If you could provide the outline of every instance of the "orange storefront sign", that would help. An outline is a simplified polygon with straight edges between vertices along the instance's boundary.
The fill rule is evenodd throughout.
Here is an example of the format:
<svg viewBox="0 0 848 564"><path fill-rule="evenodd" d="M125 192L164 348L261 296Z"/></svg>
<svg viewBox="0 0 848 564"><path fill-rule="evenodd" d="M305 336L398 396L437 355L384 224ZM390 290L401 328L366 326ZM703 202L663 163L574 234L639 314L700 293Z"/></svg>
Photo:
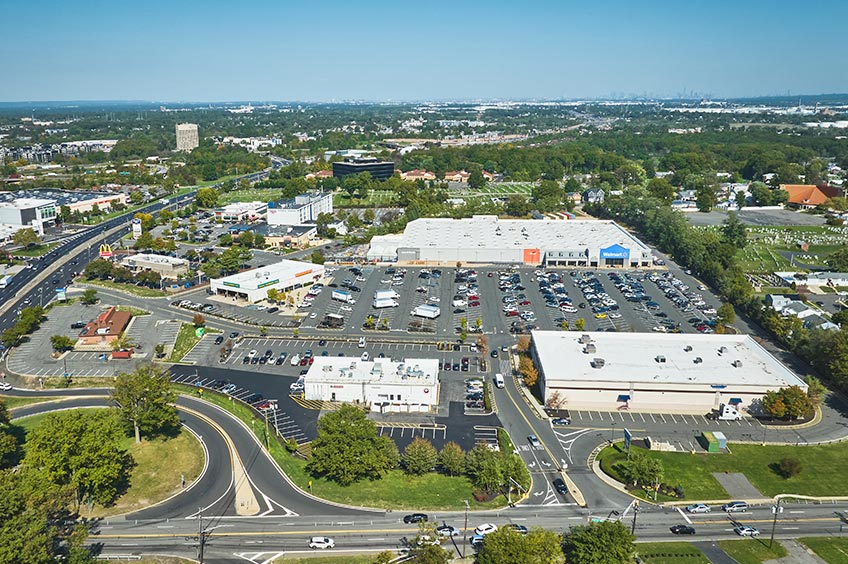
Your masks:
<svg viewBox="0 0 848 564"><path fill-rule="evenodd" d="M540 249L536 248L523 249L523 262L526 264L541 264L541 253Z"/></svg>

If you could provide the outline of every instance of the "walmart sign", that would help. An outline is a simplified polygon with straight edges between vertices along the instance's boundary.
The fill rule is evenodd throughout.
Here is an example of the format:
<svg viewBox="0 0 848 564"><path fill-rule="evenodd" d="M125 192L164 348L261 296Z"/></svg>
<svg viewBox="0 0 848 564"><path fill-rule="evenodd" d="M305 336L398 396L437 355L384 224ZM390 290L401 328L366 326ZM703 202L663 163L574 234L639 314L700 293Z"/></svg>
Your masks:
<svg viewBox="0 0 848 564"><path fill-rule="evenodd" d="M600 259L622 259L627 260L630 256L630 250L619 245L616 244L611 246L600 250Z"/></svg>

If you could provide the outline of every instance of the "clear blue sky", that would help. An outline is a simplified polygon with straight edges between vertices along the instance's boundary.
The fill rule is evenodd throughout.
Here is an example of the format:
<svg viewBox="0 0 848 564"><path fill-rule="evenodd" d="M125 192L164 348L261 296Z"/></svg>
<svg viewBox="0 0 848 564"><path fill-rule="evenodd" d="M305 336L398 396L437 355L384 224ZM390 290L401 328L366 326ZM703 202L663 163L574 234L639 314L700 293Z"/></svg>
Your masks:
<svg viewBox="0 0 848 564"><path fill-rule="evenodd" d="M0 101L120 99L174 101L278 100L395 100L569 98L640 94L667 96L692 91L717 97L848 92L848 1L731 0L635 0L539 1L461 0L387 1L283 0L229 1L150 0L8 1L0 12L0 51L4 64L0 76Z"/></svg>

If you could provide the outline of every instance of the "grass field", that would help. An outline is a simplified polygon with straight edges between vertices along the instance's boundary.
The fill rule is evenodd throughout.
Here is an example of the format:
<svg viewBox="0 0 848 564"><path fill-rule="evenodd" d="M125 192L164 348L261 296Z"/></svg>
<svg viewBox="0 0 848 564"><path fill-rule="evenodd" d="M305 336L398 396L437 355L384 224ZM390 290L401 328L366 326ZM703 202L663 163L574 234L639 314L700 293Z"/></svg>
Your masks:
<svg viewBox="0 0 848 564"><path fill-rule="evenodd" d="M34 257L38 257L44 255L57 245L55 243L44 244L36 245L32 247L12 252L13 255L17 256Z"/></svg>
<svg viewBox="0 0 848 564"><path fill-rule="evenodd" d="M0 395L0 401L9 409L40 403L47 401L51 401L65 398L47 397L30 397L8 396Z"/></svg>
<svg viewBox="0 0 848 564"><path fill-rule="evenodd" d="M181 476L185 476L187 486L199 476L204 464L203 450L194 435L184 429L176 437L168 439L157 438L152 440L144 440L136 446L133 437L126 437L121 445L131 453L135 464L131 471L129 490L110 507L94 506L91 513L86 506L80 511L87 517L103 517L116 515L142 509L169 497L181 489ZM15 420L15 425L22 427L27 434L43 422L50 414L45 413Z"/></svg>
<svg viewBox="0 0 848 564"><path fill-rule="evenodd" d="M133 295L141 297L160 297L168 295L163 291L146 287L142 287L131 284L118 283L113 281L105 280L98 280L84 280L85 284L122 291L126 292Z"/></svg>
<svg viewBox="0 0 848 564"><path fill-rule="evenodd" d="M686 542L657 542L653 543L637 543L637 553L641 560L646 564L709 564L710 562L699 549Z"/></svg>
<svg viewBox="0 0 848 564"><path fill-rule="evenodd" d="M312 480L312 493L318 497L342 503L397 510L410 509L433 510L459 510L465 508L463 500L469 500L471 509L488 509L506 505L506 500L502 495L490 502L478 503L473 500L471 482L465 477L453 477L432 473L417 477L411 477L398 470L388 473L383 479L375 481L365 481L346 487L323 478L314 478L307 470L305 461L286 452L282 445L273 439L268 441L271 454L291 480L304 490L309 490L309 481ZM254 412L245 406L213 392L204 391L204 399L226 409L253 427L259 439L265 443L265 424L254 416ZM175 389L193 394L194 388L176 385Z"/></svg>
<svg viewBox="0 0 848 564"><path fill-rule="evenodd" d="M838 443L833 445L800 447L792 446L767 446L735 444L728 445L733 454L698 454L643 451L646 455L661 461L664 469L664 482L673 486L681 484L686 500L728 499L728 495L712 474L722 472L740 472L745 474L753 485L768 498L784 492L813 496L837 496L848 495L848 471L842 463L848 455L848 443ZM625 454L619 450L621 443L616 443L615 448L609 447L600 453L598 458L604 471L616 478L621 479L612 468L615 463L625 459ZM802 464L801 473L785 480L772 469L780 460L787 457L798 458Z"/></svg>
<svg viewBox="0 0 848 564"><path fill-rule="evenodd" d="M840 537L815 537L811 538L801 538L797 540L808 547L829 564L848 564L848 538Z"/></svg>
<svg viewBox="0 0 848 564"><path fill-rule="evenodd" d="M282 190L270 188L265 189L257 188L241 189L219 194L218 200L220 205L224 205L237 202L254 202L252 201L268 202L278 200L282 198Z"/></svg>
<svg viewBox="0 0 848 564"><path fill-rule="evenodd" d="M196 334L196 329L192 323L183 323L180 328L179 332L175 341L175 345L169 358L169 362L178 362L198 343L200 339Z"/></svg>
<svg viewBox="0 0 848 564"><path fill-rule="evenodd" d="M291 558L278 558L273 561L276 564L372 564L375 560L375 556L363 555L332 556L322 555L317 555L313 557Z"/></svg>
<svg viewBox="0 0 848 564"><path fill-rule="evenodd" d="M781 558L787 556L788 554L785 548L776 541L770 550L768 547L768 539L750 539L730 540L719 541L718 544L727 554L736 560L740 564L759 564L765 561L777 558Z"/></svg>
<svg viewBox="0 0 848 564"><path fill-rule="evenodd" d="M336 192L333 197L333 205L340 208L347 207L390 207L395 205L396 195L394 192L386 190L371 190L366 198L352 198L345 192Z"/></svg>

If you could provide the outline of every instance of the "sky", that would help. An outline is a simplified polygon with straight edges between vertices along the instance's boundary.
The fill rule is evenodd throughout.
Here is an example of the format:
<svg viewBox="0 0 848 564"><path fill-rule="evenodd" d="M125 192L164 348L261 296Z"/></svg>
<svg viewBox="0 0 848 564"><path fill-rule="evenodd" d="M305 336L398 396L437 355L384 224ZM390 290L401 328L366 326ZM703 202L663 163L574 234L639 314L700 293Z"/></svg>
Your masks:
<svg viewBox="0 0 848 564"><path fill-rule="evenodd" d="M639 96L670 97L686 94L719 98L751 96L848 92L848 2L841 0L786 1L782 0L592 0L586 1L502 0L347 0L258 0L239 2L216 0L121 0L33 1L3 0L0 18L0 101L80 100L213 101L383 101L610 98Z"/></svg>

